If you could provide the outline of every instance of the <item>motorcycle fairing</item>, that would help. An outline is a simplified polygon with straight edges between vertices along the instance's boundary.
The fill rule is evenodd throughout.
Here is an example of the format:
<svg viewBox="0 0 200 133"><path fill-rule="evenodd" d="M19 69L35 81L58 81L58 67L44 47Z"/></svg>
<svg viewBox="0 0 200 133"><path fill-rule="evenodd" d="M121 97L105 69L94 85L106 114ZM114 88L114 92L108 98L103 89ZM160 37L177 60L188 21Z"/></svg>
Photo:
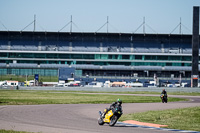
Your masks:
<svg viewBox="0 0 200 133"><path fill-rule="evenodd" d="M109 110L105 116L104 121L104 122L108 122L109 124L110 120L110 119L113 115L113 113L111 109L110 112Z"/></svg>

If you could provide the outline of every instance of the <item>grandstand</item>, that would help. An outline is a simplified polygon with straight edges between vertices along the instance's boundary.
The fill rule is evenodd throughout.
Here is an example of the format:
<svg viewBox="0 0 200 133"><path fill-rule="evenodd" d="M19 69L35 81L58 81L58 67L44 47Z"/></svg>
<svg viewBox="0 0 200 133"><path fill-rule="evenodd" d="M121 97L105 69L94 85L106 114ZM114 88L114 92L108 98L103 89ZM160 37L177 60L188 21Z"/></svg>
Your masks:
<svg viewBox="0 0 200 133"><path fill-rule="evenodd" d="M170 78L173 77L178 78L180 75L184 78L191 78L192 50L192 35L164 34L146 34L116 33L91 33L57 32L32 32L4 31L0 31L0 75L14 74L15 75L25 75L25 73L31 75L37 74L45 76L54 75L58 75L58 69L64 67L75 67L75 76L83 78L86 76L103 77L145 77L152 77L156 74L159 77L166 77Z"/></svg>

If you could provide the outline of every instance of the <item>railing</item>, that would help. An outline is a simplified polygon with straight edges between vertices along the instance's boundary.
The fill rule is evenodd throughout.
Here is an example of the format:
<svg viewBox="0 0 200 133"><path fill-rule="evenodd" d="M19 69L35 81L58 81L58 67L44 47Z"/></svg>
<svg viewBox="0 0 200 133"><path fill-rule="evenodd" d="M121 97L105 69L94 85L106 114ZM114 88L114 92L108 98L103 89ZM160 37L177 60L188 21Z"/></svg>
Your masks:
<svg viewBox="0 0 200 133"><path fill-rule="evenodd" d="M175 53L179 54L187 53L187 54L192 52L192 48L188 48L184 49L184 48L180 51L173 51L173 52L168 49L170 48L166 48L163 50L160 48L156 48L146 47L148 48L133 47L133 51L131 51L131 47L126 47L116 50L109 50L108 47L88 47L82 46L76 47L78 46L72 46L72 51L77 52L81 51L84 52L111 52L128 53L162 53ZM0 45L0 50L9 50L26 51L70 51L69 46L60 46L52 47L46 46L28 45L27 46L17 45L10 46L8 45L2 45L1 47ZM100 49L102 48L103 50Z"/></svg>
<svg viewBox="0 0 200 133"><path fill-rule="evenodd" d="M151 80L154 78L152 77L134 77L126 76L128 77L124 76L79 76L75 78L95 78L110 79L128 79L137 80L135 79L141 80L139 79L146 80ZM180 78L176 77L178 78L163 77L158 77L158 79L163 80L180 80ZM183 80L191 80L191 78L181 78L182 81Z"/></svg>
<svg viewBox="0 0 200 133"><path fill-rule="evenodd" d="M97 87L99 88L93 87L42 87L38 86L32 87L27 87L19 86L18 90L54 90L71 91L84 91L107 92L138 92L136 91L143 92L161 92L163 88L161 87L151 87L153 88L147 87L133 87L129 88L117 87L112 87L108 88L104 87ZM166 91L169 92L184 92L189 93L196 92L200 92L200 88L193 88L189 87L183 88L179 87L173 88L166 88L165 86ZM16 90L16 87L7 87L2 88L0 85L0 89L3 89ZM158 96L159 98L159 93Z"/></svg>

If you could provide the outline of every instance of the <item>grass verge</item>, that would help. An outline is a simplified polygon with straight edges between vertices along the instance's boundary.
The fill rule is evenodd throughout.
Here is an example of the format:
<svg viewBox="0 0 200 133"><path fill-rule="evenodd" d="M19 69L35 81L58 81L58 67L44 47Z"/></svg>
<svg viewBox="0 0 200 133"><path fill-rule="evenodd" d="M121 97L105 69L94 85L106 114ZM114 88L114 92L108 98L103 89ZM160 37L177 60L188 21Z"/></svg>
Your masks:
<svg viewBox="0 0 200 133"><path fill-rule="evenodd" d="M19 131L7 130L0 130L0 133L30 133L32 132L27 132Z"/></svg>
<svg viewBox="0 0 200 133"><path fill-rule="evenodd" d="M0 90L0 105L25 105L44 104L92 104L107 103L111 103L117 99L119 98L123 100L123 103L142 103L161 102L161 100L159 96L158 97L146 96L137 96L125 95L121 95L97 94L83 94L75 92L52 91L34 91L14 90ZM186 100L187 99L174 98L170 97L168 100L169 102L182 101Z"/></svg>
<svg viewBox="0 0 200 133"><path fill-rule="evenodd" d="M123 94L153 94L160 95L161 93L161 91L159 92L143 91L139 91L131 92L105 92L101 91L103 92L95 91L68 91L71 92L75 92L79 93L77 92L82 93L108 93ZM168 95L180 95L195 96L200 96L200 93L198 92L167 92ZM62 91L65 92L67 91Z"/></svg>
<svg viewBox="0 0 200 133"><path fill-rule="evenodd" d="M194 107L190 108L178 109L159 111L151 111L139 113L130 114L126 115L122 115L122 117L118 120L122 121L129 120L134 120L142 122L153 123L157 124L168 125L167 129L168 128L174 129L187 130L200 131L200 111L200 107Z"/></svg>

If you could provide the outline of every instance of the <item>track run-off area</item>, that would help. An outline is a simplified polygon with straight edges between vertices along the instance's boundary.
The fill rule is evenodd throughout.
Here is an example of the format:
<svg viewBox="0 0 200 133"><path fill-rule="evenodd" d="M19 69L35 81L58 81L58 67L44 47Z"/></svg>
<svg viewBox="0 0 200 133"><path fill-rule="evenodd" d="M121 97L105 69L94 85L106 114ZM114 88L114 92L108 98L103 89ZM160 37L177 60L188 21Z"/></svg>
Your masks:
<svg viewBox="0 0 200 133"><path fill-rule="evenodd" d="M106 108L110 106L110 104L46 104L44 105L6 105L0 106L0 129L19 131L35 132L48 133L104 133L138 133L174 133L178 131L170 131L154 129L145 128L123 124L119 121L114 127L110 127L106 124L100 127L97 122L99 116L98 111L102 111ZM188 101L175 102L161 103L123 103L122 105L124 114L149 111L152 110L161 110L183 108L200 106L200 96L191 96L173 95L169 95L169 97L173 97L191 99ZM116 95L151 96L158 96L160 95L138 94L118 94L112 93L112 95Z"/></svg>

